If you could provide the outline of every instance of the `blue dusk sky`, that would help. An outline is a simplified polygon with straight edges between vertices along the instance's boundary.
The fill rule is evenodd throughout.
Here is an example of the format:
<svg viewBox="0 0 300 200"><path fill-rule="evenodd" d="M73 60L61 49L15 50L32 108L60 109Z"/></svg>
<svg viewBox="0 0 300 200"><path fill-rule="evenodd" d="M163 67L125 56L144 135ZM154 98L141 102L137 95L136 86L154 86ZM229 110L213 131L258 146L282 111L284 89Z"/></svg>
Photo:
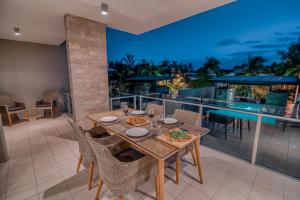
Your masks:
<svg viewBox="0 0 300 200"><path fill-rule="evenodd" d="M119 60L126 54L134 54L136 62L142 59L152 60L155 63L159 63L163 60L177 61L185 63L192 63L195 69L199 68L203 63L206 57L213 56L219 59L222 63L221 68L230 69L235 65L245 62L248 56L262 56L266 58L269 63L280 60L277 54L277 50L286 50L291 43L296 42L300 35L300 0L240 0L214 9L173 23L145 33L138 35L128 33L109 28L107 30L107 45L108 61L114 61Z"/></svg>

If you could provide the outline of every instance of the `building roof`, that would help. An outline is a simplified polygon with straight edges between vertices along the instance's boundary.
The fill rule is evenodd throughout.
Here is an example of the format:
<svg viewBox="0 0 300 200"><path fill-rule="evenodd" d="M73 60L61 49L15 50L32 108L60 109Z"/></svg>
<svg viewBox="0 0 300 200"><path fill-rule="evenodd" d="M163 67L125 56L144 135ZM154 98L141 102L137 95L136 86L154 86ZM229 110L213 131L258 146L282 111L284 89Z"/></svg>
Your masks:
<svg viewBox="0 0 300 200"><path fill-rule="evenodd" d="M300 81L298 77L296 76L224 76L220 77L217 77L210 80L211 81L217 83L224 83L239 84L258 85L278 84L284 84L295 85L299 85L300 83Z"/></svg>
<svg viewBox="0 0 300 200"><path fill-rule="evenodd" d="M125 81L133 81L148 82L152 82L166 80L170 80L174 78L171 76L137 76L139 77L134 77L125 79Z"/></svg>

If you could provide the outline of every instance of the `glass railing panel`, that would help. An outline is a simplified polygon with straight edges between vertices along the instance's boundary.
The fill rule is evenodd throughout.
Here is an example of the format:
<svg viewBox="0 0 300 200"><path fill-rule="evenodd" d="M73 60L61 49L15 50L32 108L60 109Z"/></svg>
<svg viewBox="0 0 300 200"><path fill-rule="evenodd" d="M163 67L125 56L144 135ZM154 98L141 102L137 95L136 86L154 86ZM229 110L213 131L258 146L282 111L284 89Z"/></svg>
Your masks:
<svg viewBox="0 0 300 200"><path fill-rule="evenodd" d="M135 105L135 96L127 94L128 95L119 96L111 98L110 99L110 109L113 110L120 109L121 102L125 102L128 106L130 108L134 109Z"/></svg>
<svg viewBox="0 0 300 200"><path fill-rule="evenodd" d="M141 101L142 99L141 110L146 110L149 103L150 104L155 104L163 106L163 99L162 99L155 97L154 98L151 94L151 96L142 96ZM137 98L138 102L137 104L139 105L139 102L140 98ZM137 108L139 109L140 107L138 106Z"/></svg>
<svg viewBox="0 0 300 200"><path fill-rule="evenodd" d="M208 108L204 106L203 111L203 120L202 125L210 129L210 133L203 137L201 143L205 145L216 149L233 155L249 161L251 160L252 154L253 145L257 119L256 115L249 114L237 112L236 111L224 110L221 108Z"/></svg>
<svg viewBox="0 0 300 200"><path fill-rule="evenodd" d="M300 122L293 122L285 120L278 120L277 118L276 123L272 124L262 124L261 129L258 146L258 150L257 154L256 163L257 164L270 168L297 178L300 178Z"/></svg>
<svg viewBox="0 0 300 200"><path fill-rule="evenodd" d="M175 98L166 98L165 109L166 117L169 117L173 115L176 109L188 110L191 111L199 113L199 109L200 101L196 99L192 99L183 97L177 97Z"/></svg>

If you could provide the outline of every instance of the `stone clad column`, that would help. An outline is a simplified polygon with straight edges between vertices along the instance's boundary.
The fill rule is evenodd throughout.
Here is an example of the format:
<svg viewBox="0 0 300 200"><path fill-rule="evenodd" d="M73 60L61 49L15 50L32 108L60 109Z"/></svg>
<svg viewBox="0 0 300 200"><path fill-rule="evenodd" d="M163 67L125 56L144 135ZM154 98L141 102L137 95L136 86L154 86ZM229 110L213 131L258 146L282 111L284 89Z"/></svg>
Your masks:
<svg viewBox="0 0 300 200"><path fill-rule="evenodd" d="M101 23L79 17L66 14L65 17L66 44L68 55L68 63L71 94L73 106L73 116L75 121L84 124L87 122L86 116L87 114L109 110L109 100L108 77L106 46L106 25Z"/></svg>

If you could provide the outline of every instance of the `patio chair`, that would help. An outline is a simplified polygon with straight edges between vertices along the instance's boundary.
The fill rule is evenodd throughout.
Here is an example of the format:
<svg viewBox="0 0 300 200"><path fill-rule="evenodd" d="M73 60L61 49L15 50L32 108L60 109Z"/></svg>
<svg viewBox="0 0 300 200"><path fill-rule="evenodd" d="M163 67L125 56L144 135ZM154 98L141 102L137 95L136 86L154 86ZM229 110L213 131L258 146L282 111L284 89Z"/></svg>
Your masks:
<svg viewBox="0 0 300 200"><path fill-rule="evenodd" d="M200 124L200 115L199 113L185 110L176 109L173 116L176 119L180 122L184 122L182 123L187 124L194 126L199 126ZM194 165L196 166L197 164L196 160L195 149L194 144L191 144L189 145L180 151L176 154L176 184L179 184L180 164L180 159L184 156L189 153L191 153Z"/></svg>
<svg viewBox="0 0 300 200"><path fill-rule="evenodd" d="M39 110L44 110L42 111L49 110L50 110L52 119L54 116L54 106L56 105L56 101L58 96L58 92L56 91L48 91L43 94L43 99L39 100L35 102L36 116L37 116L38 109ZM36 117L37 119L39 118L37 117Z"/></svg>
<svg viewBox="0 0 300 200"><path fill-rule="evenodd" d="M287 93L289 92L269 92L267 95L266 101L266 105L269 106L282 107L286 107L289 94Z"/></svg>
<svg viewBox="0 0 300 200"><path fill-rule="evenodd" d="M13 97L11 96L5 95L1 95L0 98L0 114L4 115L3 116L3 118L5 118L8 120L9 124L9 126L12 126L12 120L11 116L15 114L16 115L18 116L18 114L23 112L26 120L29 120L29 116L25 103L15 101Z"/></svg>
<svg viewBox="0 0 300 200"><path fill-rule="evenodd" d="M235 118L233 117L222 115L207 111L209 112L209 123L211 122L213 123L213 127L212 131L213 129L214 131L215 123L219 123L218 124L219 127L219 124L223 124L225 128L224 134L225 138L226 141L227 139L227 126L232 123L233 123L233 132L234 134L235 124ZM240 121L241 125L240 126L240 139L242 139L242 121Z"/></svg>
<svg viewBox="0 0 300 200"><path fill-rule="evenodd" d="M148 181L152 173L154 175L154 169L156 162L152 157L142 154L134 159L130 159L126 161L122 159L119 159L123 153L128 154L128 152L126 152L126 148L121 147L118 145L106 145L106 146L96 142L88 132L86 136L88 142L92 148L98 162L99 176L98 188L97 190L95 199L99 199L99 196L104 182L114 195L118 196L118 200L122 200L122 196L137 189L140 186ZM156 194L157 196L158 180L156 175L154 179L155 184Z"/></svg>
<svg viewBox="0 0 300 200"><path fill-rule="evenodd" d="M153 110L153 114L154 116L157 115L163 115L164 113L164 107L160 105L152 103L148 103L146 109L147 114L151 108Z"/></svg>
<svg viewBox="0 0 300 200"><path fill-rule="evenodd" d="M118 137L116 136L110 136L100 130L100 134L97 133L99 133L98 129L99 127L92 128L91 130L84 130L79 126L74 123L70 120L68 120L69 123L73 130L74 135L79 145L79 149L80 155L76 169L77 173L79 172L81 163L87 168L88 168L88 187L89 191L91 188L93 173L94 166L96 163L96 158L90 146L86 140L85 135L84 137L85 132L89 132L94 138L94 140L105 145L109 145L115 143L119 143L123 141Z"/></svg>

